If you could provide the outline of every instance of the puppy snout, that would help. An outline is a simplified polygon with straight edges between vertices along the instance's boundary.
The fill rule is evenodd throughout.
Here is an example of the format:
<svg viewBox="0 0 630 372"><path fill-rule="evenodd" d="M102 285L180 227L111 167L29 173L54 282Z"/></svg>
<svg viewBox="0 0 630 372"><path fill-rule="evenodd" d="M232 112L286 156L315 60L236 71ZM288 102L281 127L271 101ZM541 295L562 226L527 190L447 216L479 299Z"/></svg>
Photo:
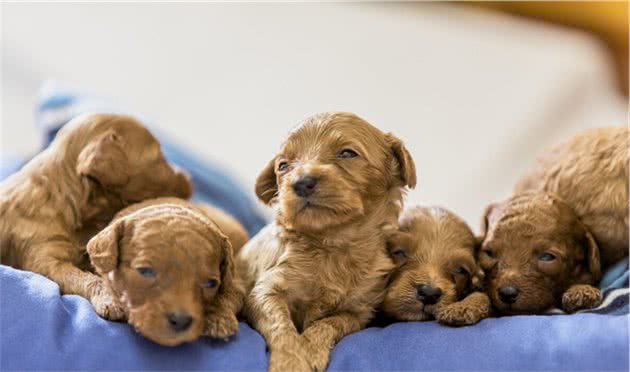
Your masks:
<svg viewBox="0 0 630 372"><path fill-rule="evenodd" d="M423 302L424 304L431 305L436 303L442 295L442 290L439 288L433 287L430 285L425 284L417 285L417 296L418 300Z"/></svg>
<svg viewBox="0 0 630 372"><path fill-rule="evenodd" d="M316 178L311 176L303 176L305 177L300 177L297 181L293 183L292 187L296 194L301 197L307 197L311 195L315 192L315 189L318 182Z"/></svg>
<svg viewBox="0 0 630 372"><path fill-rule="evenodd" d="M193 320L192 316L185 312L174 312L168 314L167 317L169 323L172 329L177 332L181 332L185 331L190 328L191 324L192 324Z"/></svg>
<svg viewBox="0 0 630 372"><path fill-rule="evenodd" d="M498 295L501 301L507 304L511 304L515 302L516 302L519 292L518 288L511 286L503 286L498 289Z"/></svg>

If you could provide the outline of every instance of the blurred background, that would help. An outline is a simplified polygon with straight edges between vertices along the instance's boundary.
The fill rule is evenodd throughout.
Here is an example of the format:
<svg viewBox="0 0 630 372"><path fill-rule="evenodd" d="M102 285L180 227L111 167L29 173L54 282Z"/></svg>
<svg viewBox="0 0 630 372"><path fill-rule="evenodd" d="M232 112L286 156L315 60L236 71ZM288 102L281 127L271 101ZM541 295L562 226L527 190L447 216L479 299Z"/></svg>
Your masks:
<svg viewBox="0 0 630 372"><path fill-rule="evenodd" d="M112 100L129 111L143 115L187 149L206 159L219 163L251 191L258 172L273 155L290 128L315 111L353 111L385 131L391 131L404 140L416 161L420 185L408 194L408 204L441 204L462 215L476 231L484 205L508 196L518 176L531 165L541 150L588 127L628 125L628 2L510 3L196 3L2 4L2 100L1 151L5 156L33 154L41 147L42 133L35 125L34 110L42 82L51 78Z"/></svg>

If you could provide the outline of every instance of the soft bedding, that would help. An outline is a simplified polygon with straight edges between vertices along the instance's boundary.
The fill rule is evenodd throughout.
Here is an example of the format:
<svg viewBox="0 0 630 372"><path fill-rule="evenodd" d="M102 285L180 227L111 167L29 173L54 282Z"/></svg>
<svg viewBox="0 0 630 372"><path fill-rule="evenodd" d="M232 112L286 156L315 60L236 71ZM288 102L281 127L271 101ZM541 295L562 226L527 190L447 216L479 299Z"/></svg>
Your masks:
<svg viewBox="0 0 630 372"><path fill-rule="evenodd" d="M329 369L333 371L364 370L628 370L628 261L624 260L608 270L601 283L606 299L598 309L574 315L554 314L535 316L516 316L487 319L472 327L452 328L433 322L394 323L383 327L372 327L344 338L334 350ZM40 275L0 266L0 370L266 370L267 358L264 341L260 335L242 322L239 334L228 341L203 339L194 343L173 348L159 346L139 336L126 324L107 321L98 317L87 300L74 295L60 296L58 285ZM265 223L249 195L216 166L208 166L169 142L166 136L157 132L169 160L191 171L196 189L194 198L222 207L240 219L252 235ZM95 110L112 110L100 101L69 90L49 85L42 96L38 112L39 123L48 138L70 118L81 112ZM10 174L19 162L13 161L2 163L1 177Z"/></svg>

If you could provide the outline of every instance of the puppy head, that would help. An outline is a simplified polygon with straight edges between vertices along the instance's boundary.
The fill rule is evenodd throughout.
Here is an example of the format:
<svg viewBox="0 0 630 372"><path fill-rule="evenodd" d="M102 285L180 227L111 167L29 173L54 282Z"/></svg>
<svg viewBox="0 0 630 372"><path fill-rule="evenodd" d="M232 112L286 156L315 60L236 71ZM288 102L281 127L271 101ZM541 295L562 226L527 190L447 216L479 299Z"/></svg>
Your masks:
<svg viewBox="0 0 630 372"><path fill-rule="evenodd" d="M483 274L475 262L476 239L467 224L454 214L444 209L435 207L427 208L416 207L405 211L401 217L399 229L388 242L388 248L397 268L392 275L383 304L383 311L390 317L401 320L424 320L433 317L436 311L463 298L480 284Z"/></svg>
<svg viewBox="0 0 630 372"><path fill-rule="evenodd" d="M486 210L482 222L483 241L479 256L479 261L488 278L488 293L495 307L504 313L539 313L559 304L563 292L573 283L595 283L600 277L600 263L598 247L591 234L580 221L572 208L555 195L540 193L524 193L515 196L504 202L490 205Z"/></svg>
<svg viewBox="0 0 630 372"><path fill-rule="evenodd" d="M401 189L405 186L414 187L416 183L415 165L409 153L400 140L390 134L385 134L354 114L346 113L322 113L311 117L290 133L280 152L268 163L256 180L256 193L261 200L268 204L278 203L279 210L278 219L285 227L299 231L317 232L332 226L340 226L373 211L375 206L389 199L401 200Z"/></svg>
<svg viewBox="0 0 630 372"><path fill-rule="evenodd" d="M167 162L161 150L159 142L143 125L131 117L111 114L86 114L76 118L66 125L59 134L59 138L65 138L68 147L79 143L76 167L77 173L92 186L117 195L125 204L161 196L176 196L187 199L191 194L192 188L188 175Z"/></svg>
<svg viewBox="0 0 630 372"><path fill-rule="evenodd" d="M127 314L129 321L141 334L160 344L170 346L194 340L200 336L205 326L204 309L231 290L233 276L232 249L229 241L216 225L197 212L172 204L147 207L115 221L89 241L87 249L91 261L97 272L108 282Z"/></svg>

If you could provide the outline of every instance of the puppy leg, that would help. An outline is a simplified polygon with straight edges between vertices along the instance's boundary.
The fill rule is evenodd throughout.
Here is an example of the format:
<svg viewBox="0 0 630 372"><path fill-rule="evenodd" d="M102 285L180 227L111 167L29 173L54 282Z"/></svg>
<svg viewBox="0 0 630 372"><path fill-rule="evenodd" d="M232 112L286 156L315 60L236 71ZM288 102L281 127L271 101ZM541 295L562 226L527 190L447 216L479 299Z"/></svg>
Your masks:
<svg viewBox="0 0 630 372"><path fill-rule="evenodd" d="M490 299L485 293L479 292L474 292L462 300L438 309L435 314L436 319L441 323L452 326L457 326L472 325L489 316L491 308Z"/></svg>
<svg viewBox="0 0 630 372"><path fill-rule="evenodd" d="M602 301L602 294L600 290L590 285L573 285L562 295L562 307L565 312L572 313L581 310L591 309L598 306Z"/></svg>
<svg viewBox="0 0 630 372"><path fill-rule="evenodd" d="M330 354L334 346L340 339L349 334L360 330L367 322L368 316L360 317L352 313L345 312L317 320L310 324L301 335L305 341L308 359L311 366L314 371L325 371L329 361Z"/></svg>
<svg viewBox="0 0 630 372"><path fill-rule="evenodd" d="M238 333L238 321L236 315L241 309L243 301L244 294L242 289L237 289L230 289L221 295L216 300L206 311L206 323L204 335L215 338L226 338Z"/></svg>
<svg viewBox="0 0 630 372"><path fill-rule="evenodd" d="M44 249L55 254L51 255L43 254L37 257L32 264L24 268L33 271L48 277L59 285L62 294L74 294L79 295L89 300L92 304L96 312L103 318L114 320L120 320L125 318L124 308L117 302L111 290L100 277L91 273L83 271L76 267L72 261L69 252L75 251L75 247L69 244L58 244L54 246L48 245L40 250L36 247L32 247L35 252L45 253Z"/></svg>
<svg viewBox="0 0 630 372"><path fill-rule="evenodd" d="M300 337L291 319L289 309L286 301L281 294L273 290L267 290L261 286L256 286L245 301L244 314L252 325L262 334L266 341L270 352L269 367L270 372L302 371L311 372L311 368L306 359L306 352Z"/></svg>

